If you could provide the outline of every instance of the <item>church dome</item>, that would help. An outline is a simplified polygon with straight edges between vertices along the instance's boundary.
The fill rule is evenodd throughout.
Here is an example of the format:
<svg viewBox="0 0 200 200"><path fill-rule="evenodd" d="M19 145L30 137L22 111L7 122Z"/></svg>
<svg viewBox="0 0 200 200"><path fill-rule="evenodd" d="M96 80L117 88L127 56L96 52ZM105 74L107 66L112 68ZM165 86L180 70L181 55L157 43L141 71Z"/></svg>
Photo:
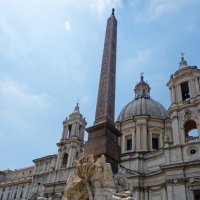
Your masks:
<svg viewBox="0 0 200 200"><path fill-rule="evenodd" d="M118 121L123 121L128 119L132 119L134 116L147 115L160 118L165 119L167 115L167 113L165 109L161 104L154 100L149 98L140 98L132 101L125 106L120 113L118 119Z"/></svg>
<svg viewBox="0 0 200 200"><path fill-rule="evenodd" d="M167 112L163 106L161 104L154 100L150 98L150 87L143 79L143 75L141 75L141 79L139 83L136 85L134 90L135 92L135 99L126 105L121 111L118 118L118 121L122 121L126 120L131 119L135 116L148 115L150 116L159 118L164 119L167 117Z"/></svg>

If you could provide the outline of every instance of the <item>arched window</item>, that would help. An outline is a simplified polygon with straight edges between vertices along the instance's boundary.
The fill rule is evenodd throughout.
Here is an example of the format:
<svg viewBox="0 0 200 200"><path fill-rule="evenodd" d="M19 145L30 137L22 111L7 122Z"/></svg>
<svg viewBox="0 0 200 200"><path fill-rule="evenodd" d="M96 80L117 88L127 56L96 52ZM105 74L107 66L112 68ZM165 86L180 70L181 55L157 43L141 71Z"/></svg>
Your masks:
<svg viewBox="0 0 200 200"><path fill-rule="evenodd" d="M71 135L72 125L70 125L72 124L68 125L68 132L67 137L68 139Z"/></svg>
<svg viewBox="0 0 200 200"><path fill-rule="evenodd" d="M16 192L15 190L14 199L16 199L17 194L17 190Z"/></svg>
<svg viewBox="0 0 200 200"><path fill-rule="evenodd" d="M23 189L20 194L20 198L24 197L23 196Z"/></svg>
<svg viewBox="0 0 200 200"><path fill-rule="evenodd" d="M197 142L199 139L197 126L195 121L191 120L187 121L184 125L185 137L185 142L188 143Z"/></svg>
<svg viewBox="0 0 200 200"><path fill-rule="evenodd" d="M180 84L181 88L182 96L182 100L184 101L190 98L190 95L189 88L187 80L186 82L184 82Z"/></svg>
<svg viewBox="0 0 200 200"><path fill-rule="evenodd" d="M76 159L78 159L79 154L80 153L76 152Z"/></svg>
<svg viewBox="0 0 200 200"><path fill-rule="evenodd" d="M63 157L62 165L65 166L67 165L68 158L68 154L66 152Z"/></svg>

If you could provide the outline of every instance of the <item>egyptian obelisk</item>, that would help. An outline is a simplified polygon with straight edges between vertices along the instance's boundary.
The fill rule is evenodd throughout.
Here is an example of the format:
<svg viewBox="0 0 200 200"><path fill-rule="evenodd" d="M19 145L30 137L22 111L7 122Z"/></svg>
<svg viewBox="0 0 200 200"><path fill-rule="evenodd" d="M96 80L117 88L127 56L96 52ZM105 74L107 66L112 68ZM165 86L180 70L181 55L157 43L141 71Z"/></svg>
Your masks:
<svg viewBox="0 0 200 200"><path fill-rule="evenodd" d="M102 61L100 78L96 109L96 114L94 124L92 127L86 129L89 134L88 141L86 144L86 152L93 154L97 158L103 154L106 156L106 160L110 163L114 172L118 171L118 164L120 160L120 147L118 144L118 138L121 134L115 127L114 123L115 105L115 90L116 68L116 58L117 36L117 21L114 14L114 9L112 9L112 15L108 18L107 23Z"/></svg>

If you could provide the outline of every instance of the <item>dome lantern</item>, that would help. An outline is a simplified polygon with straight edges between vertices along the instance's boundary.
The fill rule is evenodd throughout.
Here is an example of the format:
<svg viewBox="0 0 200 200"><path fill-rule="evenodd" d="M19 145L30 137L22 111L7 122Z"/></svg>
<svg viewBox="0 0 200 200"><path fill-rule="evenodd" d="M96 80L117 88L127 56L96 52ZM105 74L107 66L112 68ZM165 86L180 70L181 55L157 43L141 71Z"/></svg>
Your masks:
<svg viewBox="0 0 200 200"><path fill-rule="evenodd" d="M150 98L150 89L151 89L148 83L144 82L143 72L142 74L141 72L140 82L136 85L134 90L135 94L135 99L142 98Z"/></svg>

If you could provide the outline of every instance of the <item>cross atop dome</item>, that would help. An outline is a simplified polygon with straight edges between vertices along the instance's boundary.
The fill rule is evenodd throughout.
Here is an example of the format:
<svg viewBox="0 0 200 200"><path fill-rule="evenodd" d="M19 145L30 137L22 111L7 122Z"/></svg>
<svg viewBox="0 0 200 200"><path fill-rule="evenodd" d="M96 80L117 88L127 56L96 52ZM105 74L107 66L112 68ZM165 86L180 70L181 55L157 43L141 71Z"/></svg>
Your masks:
<svg viewBox="0 0 200 200"><path fill-rule="evenodd" d="M75 107L74 112L74 113L77 112L79 112L80 106L79 108L79 104L78 101Z"/></svg>
<svg viewBox="0 0 200 200"><path fill-rule="evenodd" d="M144 72L141 72L140 74L141 82L144 82L144 78L143 80L144 77L143 74L144 76Z"/></svg>

